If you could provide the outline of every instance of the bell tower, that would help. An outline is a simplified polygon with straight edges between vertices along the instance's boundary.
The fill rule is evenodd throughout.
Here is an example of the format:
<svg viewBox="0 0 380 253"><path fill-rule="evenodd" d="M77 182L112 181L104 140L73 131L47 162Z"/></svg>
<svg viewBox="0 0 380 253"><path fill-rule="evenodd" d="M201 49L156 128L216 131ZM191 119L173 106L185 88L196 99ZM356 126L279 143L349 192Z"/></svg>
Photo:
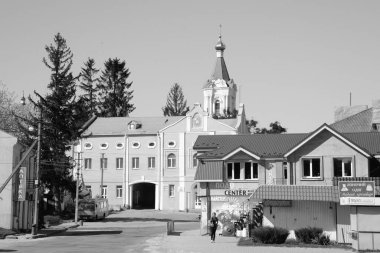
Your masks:
<svg viewBox="0 0 380 253"><path fill-rule="evenodd" d="M223 55L226 47L222 40L222 36L220 31L218 41L215 46L216 54L216 62L214 71L210 79L206 83L203 87L204 103L204 110L208 112L210 115L221 116L225 116L226 114L230 114L236 111L236 101L237 87L232 78L230 78Z"/></svg>

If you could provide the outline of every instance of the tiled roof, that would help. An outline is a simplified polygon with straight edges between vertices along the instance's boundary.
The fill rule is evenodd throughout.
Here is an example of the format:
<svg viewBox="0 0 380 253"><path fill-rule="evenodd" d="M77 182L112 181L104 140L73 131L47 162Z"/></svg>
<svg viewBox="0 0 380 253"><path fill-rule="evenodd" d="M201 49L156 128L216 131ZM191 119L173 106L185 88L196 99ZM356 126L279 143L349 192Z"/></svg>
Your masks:
<svg viewBox="0 0 380 253"><path fill-rule="evenodd" d="M253 194L251 198L254 199L280 200L303 200L318 201L339 202L339 196L338 187L330 186L310 186L288 185L261 185Z"/></svg>
<svg viewBox="0 0 380 253"><path fill-rule="evenodd" d="M363 111L346 118L329 125L333 128L338 131L343 133L364 132L370 132L372 129L372 120L373 112L372 108Z"/></svg>
<svg viewBox="0 0 380 253"><path fill-rule="evenodd" d="M316 132L315 131L309 134L269 134L235 135L215 135L199 136L193 147L195 150L210 149L210 151L199 156L199 158L207 159L220 159L232 152L241 147L258 156L264 158L282 158L289 151L301 143ZM344 137L348 141L360 148L370 155L380 155L380 132L365 132L357 133L337 133Z"/></svg>
<svg viewBox="0 0 380 253"><path fill-rule="evenodd" d="M172 117L106 117L108 118L102 117L97 118L91 126L90 125L84 134L101 135L122 135L126 134L130 135L147 134L156 134L159 130L176 122L185 117L183 116L176 116ZM133 121L141 123L141 128L130 130L127 126L130 121Z"/></svg>
<svg viewBox="0 0 380 253"><path fill-rule="evenodd" d="M343 133L342 135L352 142L366 150L366 151L372 155L380 155L380 132L363 132L361 133Z"/></svg>
<svg viewBox="0 0 380 253"><path fill-rule="evenodd" d="M215 181L222 182L223 180L223 162L221 161L213 161L211 162L199 163L195 176L195 181L202 182L202 181L211 182L217 182Z"/></svg>
<svg viewBox="0 0 380 253"><path fill-rule="evenodd" d="M285 152L304 139L309 134L254 134L252 135L215 135L199 136L194 145L194 149L214 149L198 157L202 158L221 158L240 147L243 147L247 150L261 157L270 158L279 158L283 156Z"/></svg>

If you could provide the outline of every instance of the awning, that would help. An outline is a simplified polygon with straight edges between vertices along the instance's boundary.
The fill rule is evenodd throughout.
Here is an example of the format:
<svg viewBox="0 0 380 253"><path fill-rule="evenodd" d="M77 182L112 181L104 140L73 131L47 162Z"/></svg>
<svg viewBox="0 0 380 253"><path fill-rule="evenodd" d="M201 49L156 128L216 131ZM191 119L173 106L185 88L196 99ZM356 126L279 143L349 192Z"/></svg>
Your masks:
<svg viewBox="0 0 380 253"><path fill-rule="evenodd" d="M195 176L195 181L200 182L223 182L223 162L221 161L209 161L211 162L198 163L198 167Z"/></svg>
<svg viewBox="0 0 380 253"><path fill-rule="evenodd" d="M251 199L274 200L301 200L320 201L335 202L339 202L339 196L338 187L334 186L310 186L288 185L262 185L252 194Z"/></svg>

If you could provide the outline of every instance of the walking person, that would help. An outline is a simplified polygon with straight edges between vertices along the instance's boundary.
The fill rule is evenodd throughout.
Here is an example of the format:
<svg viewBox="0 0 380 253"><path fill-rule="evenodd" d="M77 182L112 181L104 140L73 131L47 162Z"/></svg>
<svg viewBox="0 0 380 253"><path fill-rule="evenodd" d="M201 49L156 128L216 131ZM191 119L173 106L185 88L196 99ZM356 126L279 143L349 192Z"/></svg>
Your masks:
<svg viewBox="0 0 380 253"><path fill-rule="evenodd" d="M217 229L218 223L218 217L217 219L216 214L214 211L210 220L210 226L211 238L211 242L214 243L215 243L215 234Z"/></svg>

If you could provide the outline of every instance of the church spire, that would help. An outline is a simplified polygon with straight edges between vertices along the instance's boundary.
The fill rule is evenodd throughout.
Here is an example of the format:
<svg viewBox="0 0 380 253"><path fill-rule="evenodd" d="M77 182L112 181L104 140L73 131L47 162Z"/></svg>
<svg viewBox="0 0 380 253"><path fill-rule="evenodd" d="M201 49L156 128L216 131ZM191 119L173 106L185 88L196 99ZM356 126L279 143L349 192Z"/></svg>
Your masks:
<svg viewBox="0 0 380 253"><path fill-rule="evenodd" d="M227 83L230 79L225 62L223 57L223 53L226 48L225 44L222 41L221 25L220 24L219 38L217 43L215 46L217 59L214 72L212 76L212 80L216 80L221 79L226 81Z"/></svg>
<svg viewBox="0 0 380 253"><path fill-rule="evenodd" d="M219 38L217 44L215 45L216 53L217 57L220 58L218 57L223 57L223 53L226 47L224 43L222 41L222 36L221 27L222 27L220 24Z"/></svg>

